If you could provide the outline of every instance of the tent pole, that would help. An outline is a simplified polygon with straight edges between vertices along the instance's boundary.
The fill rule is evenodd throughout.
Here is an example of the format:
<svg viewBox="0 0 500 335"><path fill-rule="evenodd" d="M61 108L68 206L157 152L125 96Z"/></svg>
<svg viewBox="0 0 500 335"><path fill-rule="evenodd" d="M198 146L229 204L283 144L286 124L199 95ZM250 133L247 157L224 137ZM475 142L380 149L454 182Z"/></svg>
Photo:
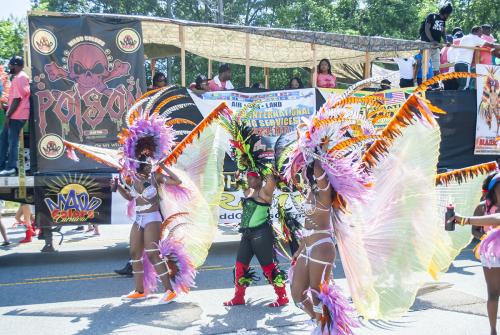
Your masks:
<svg viewBox="0 0 500 335"><path fill-rule="evenodd" d="M210 59L208 59L208 65L207 78L210 79L212 78L212 60Z"/></svg>
<svg viewBox="0 0 500 335"><path fill-rule="evenodd" d="M429 51L428 49L424 49L423 51L422 60L422 65L421 63L422 71L422 82L426 81L427 76L429 71Z"/></svg>
<svg viewBox="0 0 500 335"><path fill-rule="evenodd" d="M265 67L264 70L264 85L265 89L269 89L269 68Z"/></svg>
<svg viewBox="0 0 500 335"><path fill-rule="evenodd" d="M369 52L365 52L365 58L364 75L364 79L366 79L370 77L371 67L371 63L370 56Z"/></svg>
<svg viewBox="0 0 500 335"><path fill-rule="evenodd" d="M245 43L246 47L246 51L245 70L245 85L246 87L250 87L250 66L249 62L250 54L250 36L247 32L246 34L246 39Z"/></svg>
<svg viewBox="0 0 500 335"><path fill-rule="evenodd" d="M315 44L311 44L312 54L312 58L311 77L311 87L316 87L317 81L317 75L316 66L317 60L316 49Z"/></svg>
<svg viewBox="0 0 500 335"><path fill-rule="evenodd" d="M182 26L179 26L179 38L181 46L181 85L182 87L186 87L186 62L185 39L185 35L184 26L180 25Z"/></svg>
<svg viewBox="0 0 500 335"><path fill-rule="evenodd" d="M151 59L150 63L151 67L151 78L153 78L155 74L156 70L156 59L152 58L154 59Z"/></svg>

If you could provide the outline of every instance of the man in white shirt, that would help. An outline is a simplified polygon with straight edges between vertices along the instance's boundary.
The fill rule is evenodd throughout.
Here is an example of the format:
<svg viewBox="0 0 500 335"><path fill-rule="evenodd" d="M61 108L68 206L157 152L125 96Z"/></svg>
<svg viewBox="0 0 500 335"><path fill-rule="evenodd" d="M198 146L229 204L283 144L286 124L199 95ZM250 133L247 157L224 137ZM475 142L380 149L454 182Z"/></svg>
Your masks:
<svg viewBox="0 0 500 335"><path fill-rule="evenodd" d="M455 72L471 72L471 65L473 60L474 52L474 48L479 47L487 46L493 48L498 48L498 46L487 42L481 38L482 30L480 26L476 26L471 29L471 33L463 37L460 42L459 46L465 48L456 48L454 53L455 67ZM459 85L459 90L466 90L469 86L469 78L465 79L458 79Z"/></svg>
<svg viewBox="0 0 500 335"><path fill-rule="evenodd" d="M416 62L413 57L403 58L389 58L377 57L376 60L384 62L384 61L388 61L397 63L399 68L400 78L400 84L399 82L401 88L409 87L413 87L414 85L413 75Z"/></svg>
<svg viewBox="0 0 500 335"><path fill-rule="evenodd" d="M414 69L416 62L414 58L413 57L410 57L406 58L394 58L394 61L398 64L400 75L400 87L402 88L409 87L413 87L413 77Z"/></svg>

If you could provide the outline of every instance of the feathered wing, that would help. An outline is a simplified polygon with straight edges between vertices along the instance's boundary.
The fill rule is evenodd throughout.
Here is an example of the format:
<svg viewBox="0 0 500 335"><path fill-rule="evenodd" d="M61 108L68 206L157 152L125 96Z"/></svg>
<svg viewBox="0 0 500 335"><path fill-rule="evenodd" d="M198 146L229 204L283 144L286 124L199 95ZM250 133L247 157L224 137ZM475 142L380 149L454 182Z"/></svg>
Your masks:
<svg viewBox="0 0 500 335"><path fill-rule="evenodd" d="M201 266L205 260L216 233L218 222L218 208L223 186L223 176L222 172L225 149L223 131L215 122L209 126L191 143L184 148L181 155L177 157L176 163L170 168L182 179L182 187L188 190L187 199L180 201L175 201L175 188L163 187L160 192L162 214L166 217L179 212L188 213L167 226L168 232L167 238L172 238L184 244L185 249L195 267Z"/></svg>
<svg viewBox="0 0 500 335"><path fill-rule="evenodd" d="M438 237L435 241L435 249L433 257L429 267L429 272L436 280L442 272L443 273L447 271L451 263L460 252L464 248L471 242L472 238L470 226L462 226L456 225L456 230L452 232L445 231L444 226L446 208L448 204L453 204L455 208L455 212L465 216L472 216L477 205L479 204L481 195L481 185L489 173L497 170L497 163L491 162L453 171L454 172L439 174L436 178L436 189L438 220L435 225L439 226L438 233Z"/></svg>
<svg viewBox="0 0 500 335"><path fill-rule="evenodd" d="M123 156L122 152L120 150L106 149L101 148L67 141L63 140L65 146L69 157L74 160L79 161L75 154L75 151L80 153L87 157L107 166L120 170L122 169L122 165L121 161Z"/></svg>
<svg viewBox="0 0 500 335"><path fill-rule="evenodd" d="M420 120L412 119L413 124L401 129L401 136L394 138L386 154L372 169L374 184L371 196L365 204L355 203L349 208L352 214L346 214L341 218L342 222L335 225L340 254L355 306L360 315L370 319L385 319L394 317L405 313L413 303L418 289L428 277L427 269L433 255L433 244L437 237L435 187L434 180L439 153L440 131L437 124L426 125Z"/></svg>

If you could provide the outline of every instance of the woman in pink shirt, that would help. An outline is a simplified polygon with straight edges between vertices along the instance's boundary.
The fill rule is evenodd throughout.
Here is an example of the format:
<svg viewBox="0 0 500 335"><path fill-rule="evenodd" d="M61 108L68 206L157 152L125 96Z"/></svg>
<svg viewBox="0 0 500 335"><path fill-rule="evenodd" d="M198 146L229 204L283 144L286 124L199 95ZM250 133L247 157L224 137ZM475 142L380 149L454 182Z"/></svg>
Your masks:
<svg viewBox="0 0 500 335"><path fill-rule="evenodd" d="M336 86L336 77L332 74L331 69L331 65L328 59L322 59L319 64L317 68L317 87L324 88L335 88Z"/></svg>

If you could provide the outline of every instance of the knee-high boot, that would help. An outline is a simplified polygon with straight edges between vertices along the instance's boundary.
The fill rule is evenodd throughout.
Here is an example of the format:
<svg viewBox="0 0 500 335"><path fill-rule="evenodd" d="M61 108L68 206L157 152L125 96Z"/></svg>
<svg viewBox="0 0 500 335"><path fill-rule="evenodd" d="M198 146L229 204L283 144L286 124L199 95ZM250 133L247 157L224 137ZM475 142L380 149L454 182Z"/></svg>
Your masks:
<svg viewBox="0 0 500 335"><path fill-rule="evenodd" d="M277 296L277 300L273 302L268 305L270 307L277 307L285 305L289 303L289 300L287 296L286 290L285 279L286 281L286 276L284 272L280 271L275 263L270 264L262 267L262 269L266 278L271 285L273 285L274 290Z"/></svg>
<svg viewBox="0 0 500 335"><path fill-rule="evenodd" d="M249 269L249 266L239 262L236 262L234 270L234 277L235 291L234 296L230 301L224 302L224 306L228 306L243 305L245 304L245 292L247 287L250 283L245 276Z"/></svg>

